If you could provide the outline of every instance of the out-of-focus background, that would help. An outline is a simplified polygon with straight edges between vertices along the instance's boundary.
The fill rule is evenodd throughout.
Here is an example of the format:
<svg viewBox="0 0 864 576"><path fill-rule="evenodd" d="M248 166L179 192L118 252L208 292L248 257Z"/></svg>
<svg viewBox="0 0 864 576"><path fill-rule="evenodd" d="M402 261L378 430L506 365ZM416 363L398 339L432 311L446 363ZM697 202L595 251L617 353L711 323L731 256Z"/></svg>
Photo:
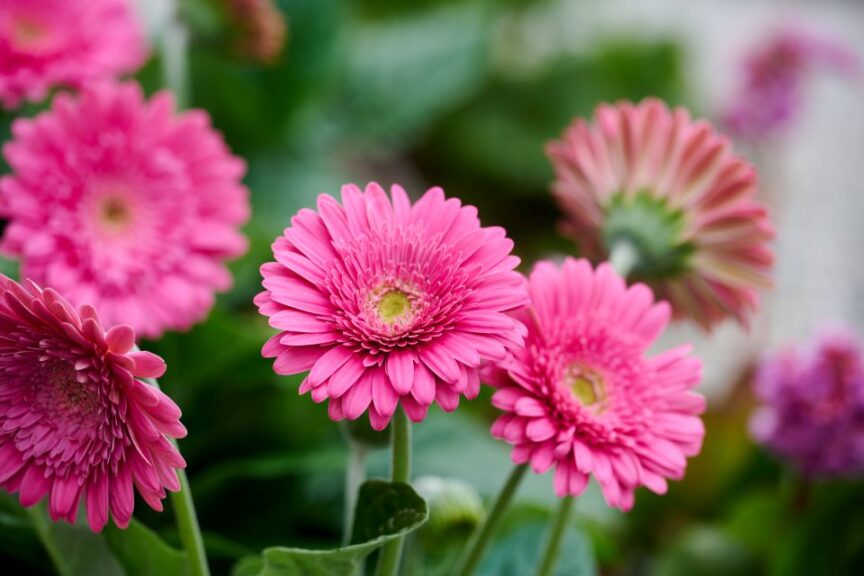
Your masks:
<svg viewBox="0 0 864 576"><path fill-rule="evenodd" d="M339 543L346 447L326 408L296 394L300 378L277 377L259 351L271 331L250 302L260 286L259 265L271 258L268 246L298 208L312 205L319 192L337 193L344 182L399 182L415 195L435 184L479 208L483 223L506 226L526 267L537 259L577 252L556 230L558 212L548 192L553 173L542 148L576 116L588 116L599 102L655 96L716 121L734 98L746 53L781 29L805 30L864 58L864 3L856 1L671 0L279 0L244 24L231 15L232 0L179 0L181 28L176 27L175 0L137 0L157 50L137 76L149 93L163 86L164 49L188 41L188 105L206 109L234 152L246 160L255 216L245 230L252 241L249 253L233 265L235 285L201 326L143 346L164 355L170 369L162 385L183 409L190 436L181 443L215 572L227 574L236 561L269 545L324 547ZM710 397L705 449L665 497L639 490L634 510L626 515L607 509L594 485L577 503L578 528L568 534L558 574L864 574L864 485L851 480L805 483L751 441L746 424L752 409L751 370L762 351L803 338L821 326L842 323L864 333L864 245L862 169L864 158L864 76L816 67L808 71L801 110L779 134L738 145L757 165L778 232L776 286L750 333L729 324L707 336L694 326L679 325L666 336L667 344L693 340L706 360L705 393ZM463 479L486 499L499 488L511 466L508 447L487 434L494 413L487 391L449 416L436 409L415 430L415 475ZM485 575L528 574L554 501L550 475L530 478L519 491L518 504L480 572ZM445 574L471 526L471 510L423 529L408 545L409 574ZM170 542L176 542L171 515L158 515L139 505L135 512ZM386 453L375 453L371 460L372 475L386 472ZM9 557L33 543L3 541L0 548Z"/></svg>

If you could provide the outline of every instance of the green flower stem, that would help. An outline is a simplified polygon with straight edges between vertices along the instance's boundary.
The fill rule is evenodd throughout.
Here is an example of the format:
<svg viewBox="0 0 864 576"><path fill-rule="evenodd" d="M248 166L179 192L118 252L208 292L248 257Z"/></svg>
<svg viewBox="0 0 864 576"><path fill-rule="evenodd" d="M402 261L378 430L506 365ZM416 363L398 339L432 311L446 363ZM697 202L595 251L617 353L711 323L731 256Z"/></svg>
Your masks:
<svg viewBox="0 0 864 576"><path fill-rule="evenodd" d="M345 506L343 518L343 546L350 543L359 488L366 478L366 465L368 449L365 445L354 440L346 433L346 438L349 448L349 453L345 479Z"/></svg>
<svg viewBox="0 0 864 576"><path fill-rule="evenodd" d="M552 576L557 562L564 534L568 525L569 520L573 506L574 498L571 496L567 496L562 499L557 513L555 517L552 532L547 542L541 565L537 573L538 576Z"/></svg>
<svg viewBox="0 0 864 576"><path fill-rule="evenodd" d="M181 488L179 492L171 494L172 503L175 513L180 538L184 548L187 553L192 576L206 576L210 575L203 539L199 525L191 492L185 470L180 469L178 473Z"/></svg>
<svg viewBox="0 0 864 576"><path fill-rule="evenodd" d="M44 547L55 569L60 576L72 576L67 564L63 560L62 555L55 545L54 541L49 532L50 529L48 515L44 501L26 509L32 525Z"/></svg>
<svg viewBox="0 0 864 576"><path fill-rule="evenodd" d="M171 500L175 513L175 517L182 545L187 554L192 576L209 576L210 574L205 548L187 476L184 469L178 469L177 473L180 485L180 492L171 493ZM142 380L159 389L159 382L154 378L143 378ZM172 444L177 447L177 440L171 439ZM139 350L136 345L135 350Z"/></svg>
<svg viewBox="0 0 864 576"><path fill-rule="evenodd" d="M483 554L513 498L517 489L521 482L527 469L527 464L522 464L514 467L505 484L497 495L490 511L483 523L475 530L460 560L456 573L460 576L469 576L473 574L482 558Z"/></svg>
<svg viewBox="0 0 864 576"><path fill-rule="evenodd" d="M632 271L637 263L638 257L638 252L633 243L627 240L619 240L614 244L610 253L609 261L613 268L621 277L626 279Z"/></svg>
<svg viewBox="0 0 864 576"><path fill-rule="evenodd" d="M399 407L393 417L391 481L395 482L410 483L411 447L411 435L410 424L403 409ZM382 549L378 564L377 571L377 576L395 576L398 572L404 541L404 536L385 545Z"/></svg>

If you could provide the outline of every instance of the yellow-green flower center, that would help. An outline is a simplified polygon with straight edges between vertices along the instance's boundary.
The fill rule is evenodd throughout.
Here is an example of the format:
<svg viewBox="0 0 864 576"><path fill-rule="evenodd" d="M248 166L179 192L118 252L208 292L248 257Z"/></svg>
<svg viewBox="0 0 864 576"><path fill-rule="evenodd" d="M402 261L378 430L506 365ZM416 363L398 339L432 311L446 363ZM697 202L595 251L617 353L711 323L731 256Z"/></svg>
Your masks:
<svg viewBox="0 0 864 576"><path fill-rule="evenodd" d="M107 196L98 204L98 215L100 223L105 231L111 233L116 233L125 229L132 219L132 213L128 201L122 198L115 196Z"/></svg>
<svg viewBox="0 0 864 576"><path fill-rule="evenodd" d="M49 31L45 26L38 22L30 19L20 18L13 25L12 43L14 47L23 50L38 48L48 39Z"/></svg>
<svg viewBox="0 0 864 576"><path fill-rule="evenodd" d="M597 372L591 369L578 364L573 364L567 368L564 378L564 381L575 399L585 406L593 406L602 402L606 397L605 383L603 377Z"/></svg>
<svg viewBox="0 0 864 576"><path fill-rule="evenodd" d="M390 324L409 315L411 311L411 303L406 293L396 289L392 289L383 294L378 303L377 309L380 319L385 323Z"/></svg>

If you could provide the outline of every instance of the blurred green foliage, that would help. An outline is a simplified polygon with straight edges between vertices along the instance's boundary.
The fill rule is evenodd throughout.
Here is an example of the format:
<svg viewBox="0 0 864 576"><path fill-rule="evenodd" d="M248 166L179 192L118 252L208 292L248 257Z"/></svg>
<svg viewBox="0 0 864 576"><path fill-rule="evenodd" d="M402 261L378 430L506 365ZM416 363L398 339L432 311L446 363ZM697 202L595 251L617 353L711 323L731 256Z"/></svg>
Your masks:
<svg viewBox="0 0 864 576"><path fill-rule="evenodd" d="M521 22L541 2L346 0L278 0L291 32L283 54L273 66L240 61L229 48L232 32L216 0L195 0L186 10L192 30L190 73L192 105L207 109L229 145L246 159L255 215L245 230L252 241L249 254L232 265L236 283L201 326L143 345L166 358L169 368L161 386L181 405L190 436L181 442L215 574L228 574L237 561L272 546L331 548L339 542L346 448L337 425L328 420L325 407L297 394L300 378L277 377L259 351L271 331L250 303L259 286L258 266L270 258L269 245L298 208L311 205L319 192L337 193L342 182L401 182L415 195L434 184L478 207L485 225L505 225L525 263L555 252L575 250L555 233L557 213L547 191L553 173L542 149L575 116L588 115L598 102L658 96L674 104L687 101L681 50L675 42L604 38L579 51L558 50L515 72L514 59L531 50L503 34L501 25ZM645 574L862 574L864 565L864 491L858 483L790 487L779 465L756 452L746 434L746 412L717 410L707 417L707 444L683 483L675 483L663 498L640 489L634 511L626 516L608 510L593 486L577 505L577 521L568 532L560 574ZM465 479L487 498L502 484L511 466L506 446L488 437L493 412L486 392L451 416L436 410L415 431L415 474ZM521 501L483 567L483 574L524 574L543 537L543 523L553 502L550 476L529 478L518 494ZM50 573L50 566L30 524L15 505L2 498L0 502L0 548L4 573ZM438 538L422 529L408 544L406 567L412 575L445 574L458 553L459 538ZM138 502L135 515L172 545L179 544L170 511L159 515ZM137 76L149 93L162 87L158 54ZM373 476L386 473L386 455L379 452L370 461ZM0 120L0 140L8 139L10 116Z"/></svg>

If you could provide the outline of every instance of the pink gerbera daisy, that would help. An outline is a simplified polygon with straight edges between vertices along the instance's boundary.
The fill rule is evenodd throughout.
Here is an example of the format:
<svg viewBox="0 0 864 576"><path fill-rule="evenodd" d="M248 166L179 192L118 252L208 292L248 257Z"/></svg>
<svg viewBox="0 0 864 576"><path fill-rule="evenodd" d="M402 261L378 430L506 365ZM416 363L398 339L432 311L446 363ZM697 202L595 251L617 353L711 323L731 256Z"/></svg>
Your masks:
<svg viewBox="0 0 864 576"><path fill-rule="evenodd" d="M14 108L24 99L34 101L42 100L50 88L58 86L79 87L89 81L114 77L122 73L133 71L143 63L147 50L142 31L129 0L3 0L0 4L0 103L7 108Z"/></svg>
<svg viewBox="0 0 864 576"><path fill-rule="evenodd" d="M757 290L769 287L774 254L768 245L774 234L764 206L756 201L756 173L747 162L732 154L728 141L716 133L708 122L692 120L684 109L669 110L661 101L649 99L639 104L600 105L591 124L579 119L566 131L562 139L549 144L548 152L558 176L552 190L567 218L561 229L576 241L583 254L594 261L607 260L617 247L632 252L635 264L630 276L649 283L658 297L669 301L677 316L691 317L706 329L730 316L745 324L758 305Z"/></svg>
<svg viewBox="0 0 864 576"><path fill-rule="evenodd" d="M10 492L18 492L21 504L30 507L47 495L51 518L75 522L79 501L84 500L90 529L98 532L106 525L110 513L119 527L127 527L134 508L133 484L149 506L161 511L166 490L177 491L180 487L175 469L185 467L184 460L168 438L182 438L187 432L179 421L180 410L163 392L139 379L162 376L166 366L159 356L134 350L135 334L129 326L117 325L106 332L92 306L82 306L77 310L55 291L41 288L29 281L22 286L0 274L0 486Z"/></svg>
<svg viewBox="0 0 864 576"><path fill-rule="evenodd" d="M329 414L335 420L356 419L368 409L373 428L385 429L399 403L414 422L422 420L433 401L449 412L457 407L460 394L473 399L479 392L478 366L485 360L502 360L522 343L522 325L505 313L527 303L522 277L513 270L520 260L511 254L513 245L501 227L481 228L476 209L445 197L441 188L430 189L413 207L401 186L392 186L392 201L379 185L371 183L364 192L352 184L342 188L342 205L326 194L318 198L318 212L302 209L272 246L277 262L262 265L265 291L257 296L256 303L279 333L265 344L263 355L276 358L274 368L280 374L295 374L312 369L300 388L319 403L329 398Z"/></svg>
<svg viewBox="0 0 864 576"><path fill-rule="evenodd" d="M93 304L107 323L129 323L141 336L154 337L169 329L185 329L205 317L213 303L215 291L228 289L232 279L223 261L244 253L247 244L238 227L249 217L248 191L239 183L246 167L241 159L231 155L219 134L210 127L208 115L201 110L175 114L172 95L164 91L147 102L136 84L105 84L89 88L78 98L60 94L51 109L31 120L17 120L13 126L14 139L3 148L14 174L0 179L0 214L10 221L0 246L2 253L22 258L22 275L58 290L74 304Z"/></svg>
<svg viewBox="0 0 864 576"><path fill-rule="evenodd" d="M560 268L548 262L537 263L528 283L532 308L516 314L529 327L524 350L517 351L513 360L490 370L489 380L497 389L492 398L493 405L505 412L492 426L492 435L514 445L512 457L517 464L530 463L535 472L542 473L555 466L554 487L559 496L582 494L591 473L599 483L608 504L626 511L632 507L635 489L642 484L658 494L667 491L667 478L680 479L685 474L686 458L699 453L705 429L698 415L706 408L704 398L691 390L700 380L701 361L688 355L690 346L679 347L650 358L644 354L668 324L670 312L667 303L654 303L651 291L640 283L629 288L607 263L594 270L587 261L568 258Z"/></svg>

